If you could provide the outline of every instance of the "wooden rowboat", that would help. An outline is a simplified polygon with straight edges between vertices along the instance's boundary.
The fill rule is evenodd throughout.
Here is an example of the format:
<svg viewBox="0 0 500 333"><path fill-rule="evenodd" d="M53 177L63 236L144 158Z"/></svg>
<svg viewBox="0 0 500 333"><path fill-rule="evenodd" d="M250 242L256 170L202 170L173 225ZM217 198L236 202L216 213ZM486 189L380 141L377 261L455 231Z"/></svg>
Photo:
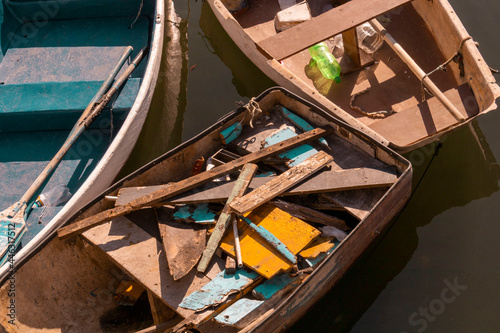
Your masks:
<svg viewBox="0 0 500 333"><path fill-rule="evenodd" d="M58 234L16 272L13 282L6 280L0 291L0 302L8 305L10 285L15 285L15 327L2 317L0 324L14 332L30 332L39 329L71 327L74 332L103 331L112 320L123 332L153 324L143 332L162 331L184 332L194 327L204 332L230 331L267 332L282 330L300 317L335 284L367 249L377 240L405 204L410 195L412 170L409 162L385 146L282 88L271 88L241 107L223 117L209 128L113 185L71 218ZM133 320L133 313L142 313L138 323ZM43 313L48 308L54 309L50 318ZM30 278L34 272L41 272L35 280ZM134 304L127 308L116 302ZM235 266L240 257L243 268Z"/></svg>
<svg viewBox="0 0 500 333"><path fill-rule="evenodd" d="M329 0L306 1L296 5L294 0L264 1L251 0L239 2L247 5L246 10L232 14L224 4L239 1L207 0L222 26L237 45L256 66L279 85L320 106L359 130L368 134L399 152L407 152L432 141L479 115L495 109L495 100L500 94L500 90L489 68L480 54L476 45L463 26L447 0L399 0L383 1L365 0L335 1L340 6L333 8ZM330 49L337 57L342 68L341 83L336 83L323 77L317 67L309 62L311 58L307 48L322 41L326 42ZM358 48L356 27L368 21L385 41L381 48L371 55ZM342 33L343 47L337 41ZM289 28L278 33L285 25L289 23Z"/></svg>
<svg viewBox="0 0 500 333"><path fill-rule="evenodd" d="M0 261L9 263L0 267L0 277L5 278L16 265L34 252L41 243L55 233L61 224L112 183L134 147L147 115L157 80L162 52L164 25L164 1L135 1L6 1L0 3L2 25L0 61L0 106L0 145L1 149L0 174L0 205L4 211L16 203L22 203L28 210L15 225L2 215L0 225ZM76 135L73 126L80 123L83 112L106 80L113 69L117 69L115 85L122 76L125 81L101 113L88 127L69 148L53 174L49 175L54 169L46 170L66 139ZM55 206L31 207L38 195L59 186L67 187L72 195L68 201ZM129 64L144 48L149 49L138 66L129 78L125 72ZM46 174L50 177L40 182L37 176ZM96 109L98 99L91 108ZM31 184L42 184L39 188Z"/></svg>

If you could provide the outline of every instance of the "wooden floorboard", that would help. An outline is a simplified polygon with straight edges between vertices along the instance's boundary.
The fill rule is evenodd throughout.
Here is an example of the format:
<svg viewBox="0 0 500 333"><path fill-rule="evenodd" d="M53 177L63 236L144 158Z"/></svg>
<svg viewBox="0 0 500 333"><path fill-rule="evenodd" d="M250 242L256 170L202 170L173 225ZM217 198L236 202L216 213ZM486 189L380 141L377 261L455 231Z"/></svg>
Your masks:
<svg viewBox="0 0 500 333"><path fill-rule="evenodd" d="M435 97L431 97L427 101L416 106L397 113L374 123L369 127L383 136L388 140L400 146L406 146L457 124L459 123ZM443 92L448 98L467 119L479 113L479 109L474 95L466 83L456 88Z"/></svg>

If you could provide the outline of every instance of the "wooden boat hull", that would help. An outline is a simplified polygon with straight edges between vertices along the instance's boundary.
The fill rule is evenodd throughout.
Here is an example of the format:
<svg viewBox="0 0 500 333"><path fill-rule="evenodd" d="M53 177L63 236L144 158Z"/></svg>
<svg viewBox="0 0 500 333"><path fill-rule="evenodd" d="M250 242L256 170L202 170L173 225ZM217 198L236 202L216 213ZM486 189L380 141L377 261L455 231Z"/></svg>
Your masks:
<svg viewBox="0 0 500 333"><path fill-rule="evenodd" d="M42 328L55 328L71 325L77 331L102 330L102 317L113 309L113 298L114 286L123 276L122 271L148 291L152 299L164 299L159 308L168 304L178 315L156 328L169 330L192 312L172 302L172 298L182 299L187 284L193 286L204 275L199 273L171 284L164 250L151 229L141 222L142 228L118 224L114 221L86 231L81 238L62 240L55 237L49 242L18 270L14 279L17 307L24 310L16 318L17 329L24 332L36 331ZM410 163L398 154L293 94L282 88L271 88L254 99L263 111L270 110L277 104L282 105L317 127L331 127L334 134L327 139L332 143L335 169L381 168L390 167L397 175L388 187L383 187L375 203L358 219L357 225L345 240L339 244L301 285L278 301L275 308L257 317L248 326L235 330L262 332L286 329L288 325L297 320L330 288L338 282L345 273L384 231L409 198L411 189L412 169ZM208 157L216 153L221 148L220 133L230 125L244 120L250 111L242 107L221 118L216 124L121 180L98 196L77 214L70 218L69 223L86 218L113 206L109 198L116 196L122 188L153 186L181 180L190 176L191 167L200 156ZM39 279L39 283L50 280L51 290L37 290L27 277L42 266L46 266L46 271ZM66 305L48 321L38 310L61 303L64 298ZM9 280L4 280L0 292L0 300L8 302ZM221 326L212 326L212 320L200 325L200 330L208 332L219 330ZM30 310L34 296L42 307ZM7 319L0 322L4 326L10 327ZM95 290L94 295L84 293L88 290ZM257 118L252 122L257 126ZM128 230L136 230L127 235ZM83 318L76 313L84 313ZM103 233L102 228L109 230Z"/></svg>
<svg viewBox="0 0 500 333"><path fill-rule="evenodd" d="M83 143L72 152L73 158L82 156L82 162L85 158L85 151L81 154L77 149L89 146L93 149L101 149L101 145L107 148L94 164L93 170L85 175L86 179L80 180L81 184L73 194L70 200L48 221L44 223L43 228L28 242L23 243L23 247L9 260L15 266L23 262L36 251L46 240L50 238L63 223L80 209L88 202L111 184L127 160L138 138L148 113L156 84L161 61L164 29L164 6L163 1L151 1L150 5L154 6L156 20L152 22L150 30L150 43L147 64L144 60L144 74L132 105L125 113L118 129L116 129L111 144L107 143L108 138L97 130L88 136L84 135L84 139L77 143ZM7 264L0 268L0 280L5 279L14 268ZM55 14L65 15L64 6L56 7L60 11Z"/></svg>
<svg viewBox="0 0 500 333"><path fill-rule="evenodd" d="M378 57L375 53L375 69L359 70L337 86L333 85L324 87L303 72L310 58L306 50L281 60L277 59L263 51L263 43L277 36L273 21L274 15L279 9L278 5L265 4L249 1L249 11L233 16L219 0L209 0L208 2L220 23L236 44L257 67L279 85L322 107L355 128L368 134L380 142L401 153L410 151L435 140L464 124L452 118L446 121L440 121L441 117L448 117L448 113L445 109L442 116L437 114L427 115L428 109L427 103L421 102L420 81L411 77L411 72L406 66L395 63L396 55L383 49L389 47L384 45ZM404 18L394 30L390 30L391 25L396 26L398 15L404 11L415 11L416 21L409 24L411 31L417 25L427 25L417 34L410 34L414 40L400 41L413 57L417 59L426 72L430 72L456 53L463 40L462 54L465 73L461 77L459 65L446 65L450 76L443 81L439 74L433 74L442 90L466 84L470 90L465 100L451 100L461 107L467 122L481 114L496 109L495 99L500 95L500 90L489 68L482 57L472 39L467 40L468 34L447 0L431 1L417 0L395 9L387 14L387 24L390 31L404 30ZM369 107L373 105L388 108L395 107L397 112L406 111L400 115L379 119L368 117L350 107L351 96L367 87L375 88L373 81L361 83L371 76L388 87L376 95L372 88L371 97L363 104ZM413 87L404 88L394 100L386 96L406 85L410 80ZM416 39L421 35L427 35L428 40L417 43ZM308 6L320 6L322 1L311 1ZM391 86L388 81L398 82ZM426 47L425 57L421 52ZM376 100L387 100L385 104ZM398 40L406 37L398 35ZM424 43L434 43L432 47ZM316 29L323 30L324 26ZM291 39L288 44L295 42ZM383 69L382 65L390 69Z"/></svg>

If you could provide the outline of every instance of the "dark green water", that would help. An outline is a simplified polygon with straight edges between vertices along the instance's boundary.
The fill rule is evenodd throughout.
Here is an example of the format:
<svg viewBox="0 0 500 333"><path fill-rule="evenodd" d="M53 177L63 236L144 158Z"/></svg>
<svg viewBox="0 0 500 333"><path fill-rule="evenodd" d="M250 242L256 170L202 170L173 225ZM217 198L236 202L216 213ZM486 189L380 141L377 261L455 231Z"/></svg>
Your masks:
<svg viewBox="0 0 500 333"><path fill-rule="evenodd" d="M493 111L442 139L443 145L422 179L434 153L434 144L405 155L414 164L414 185L422 178L415 193L390 230L378 245L353 268L338 286L326 294L323 300L292 328L293 332L500 332L500 286L500 194L499 187L500 169L497 162L500 156L500 112ZM131 171L206 128L224 114L235 108L235 101L246 101L274 84L257 69L237 48L225 33L213 15L207 3L193 0L175 0L176 11L182 19L180 26L182 50L188 55L182 62L168 64L180 66L177 76L167 72L167 60L165 56L159 83L145 128L125 171ZM500 5L499 0L449 0L472 37L480 44L480 50L491 68L500 68L500 45L498 41ZM173 80L176 90L168 89Z"/></svg>

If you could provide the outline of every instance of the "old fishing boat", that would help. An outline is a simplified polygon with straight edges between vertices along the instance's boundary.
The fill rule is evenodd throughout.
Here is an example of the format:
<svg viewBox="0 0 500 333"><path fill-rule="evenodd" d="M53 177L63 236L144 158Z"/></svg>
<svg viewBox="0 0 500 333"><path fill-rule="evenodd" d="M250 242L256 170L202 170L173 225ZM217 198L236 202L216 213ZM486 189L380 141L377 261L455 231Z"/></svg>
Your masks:
<svg viewBox="0 0 500 333"><path fill-rule="evenodd" d="M164 1L18 1L4 0L0 3L2 49L0 53L0 143L1 156L0 165L0 264L0 277L4 278L16 265L29 255L66 220L111 184L130 154L138 137L148 112L158 75L162 50Z"/></svg>
<svg viewBox="0 0 500 333"><path fill-rule="evenodd" d="M1 326L13 332L29 332L38 330L71 328L72 332L119 330L218 332L223 331L270 332L284 329L301 316L335 284L367 249L378 239L407 201L411 188L412 170L409 162L385 146L282 88L271 88L241 107L226 115L206 130L116 183L71 218L46 245L19 269L0 289L0 301L5 305L14 297L8 293L14 285L15 300L13 319L2 317ZM137 312L141 314L139 321L132 319ZM47 316L46 308L57 309ZM35 272L43 272L34 279L30 278Z"/></svg>
<svg viewBox="0 0 500 333"><path fill-rule="evenodd" d="M432 141L478 116L496 108L495 100L500 94L500 90L488 66L447 0L396 0L392 1L358 0L344 1L312 0L299 2L294 0L262 1L250 0L208 0L209 5L228 34L251 61L276 83L320 106L354 127L368 134L399 152L407 152ZM316 61L312 61L308 48L322 42L335 55L342 70L336 81L323 76Z"/></svg>

